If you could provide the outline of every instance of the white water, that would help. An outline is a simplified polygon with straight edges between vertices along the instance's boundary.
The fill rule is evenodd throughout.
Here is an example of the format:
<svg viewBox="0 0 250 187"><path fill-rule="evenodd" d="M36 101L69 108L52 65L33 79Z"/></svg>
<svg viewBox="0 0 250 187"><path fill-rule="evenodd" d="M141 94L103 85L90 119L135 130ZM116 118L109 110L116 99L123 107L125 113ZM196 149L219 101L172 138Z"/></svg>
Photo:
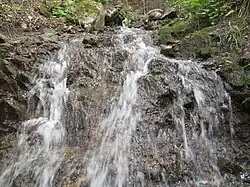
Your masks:
<svg viewBox="0 0 250 187"><path fill-rule="evenodd" d="M68 63L67 49L65 45L58 53L55 58L46 62L40 69L39 73L35 78L34 87L30 92L30 98L34 96L39 98L38 106L34 108L31 107L31 112L35 114L33 118L23 123L22 126L21 133L18 140L17 151L6 170L2 174L0 178L0 186L11 187L17 178L22 180L21 186L30 187L52 187L53 183L54 175L58 169L63 158L64 152L64 146L65 130L62 121L62 115L69 91L66 86L66 74Z"/></svg>
<svg viewBox="0 0 250 187"><path fill-rule="evenodd" d="M134 108L137 101L137 80L148 72L147 65L151 60L159 54L159 50L145 44L142 36L137 36L136 33L130 30L124 29L120 37L118 44L120 46L125 50L129 52L129 59L124 63L128 68L132 68L133 70L128 69L123 73L126 73L126 78L120 94L118 102L113 105L109 116L100 123L100 127L103 135L99 148L95 152L88 166L88 179L90 177L91 187L120 187L127 186L127 181L129 173L128 163L128 159L131 137L136 128L137 124L140 119L140 112ZM132 37L132 40L125 42L123 37Z"/></svg>
<svg viewBox="0 0 250 187"><path fill-rule="evenodd" d="M217 166L217 158L215 154L217 148L216 141L213 136L213 133L219 129L220 119L224 119L220 107L227 107L231 112L231 100L224 88L223 84L219 76L214 71L205 71L198 62L169 59L172 63L178 63L179 66L177 75L181 81L182 88L178 90L177 98L175 100L172 115L177 128L181 132L183 141L183 150L179 151L183 154L183 160L193 162L194 166L194 171L198 172L193 175L199 180L195 181L197 186L204 184L215 186L220 186L223 181L223 177L221 175ZM196 104L193 110L189 111L190 115L191 125L187 123L185 117L187 114L184 104L185 96L188 93L193 93ZM206 169L211 171L209 176L205 173ZM233 128L230 123L231 134L233 132ZM212 82L213 87L210 86ZM201 129L198 131L195 129ZM208 166L211 168L206 168Z"/></svg>
<svg viewBox="0 0 250 187"><path fill-rule="evenodd" d="M123 85L118 96L118 101L111 106L111 110L108 116L97 125L101 135L99 142L89 142L89 144L98 145L96 149L90 151L91 158L87 157L87 176L81 176L83 181L90 182L90 187L110 187L141 186L134 181L129 181L130 177L129 165L132 157L132 162L136 162L136 158L130 156L131 144L132 136L136 130L139 121L142 121L140 111L137 106L138 98L138 80L148 73L147 65L155 58L178 65L178 72L168 72L175 78L181 80L173 83L181 85L173 104L166 103L171 105L172 115L175 125L175 130L169 132L177 133L184 140L180 144L168 145L177 148L182 156L181 162L192 162L194 166L191 171L197 179L196 181L187 181L179 186L190 186L194 184L198 186L207 184L215 186L219 186L223 180L216 165L216 157L213 153L217 151L213 139L213 129L217 129L219 124L218 118L221 117L217 105L223 102L227 96L222 83L215 72L208 72L195 62L187 61L179 61L162 57L158 48L150 45L152 39L149 35L136 30L122 29L121 33L118 37L117 48L129 52L128 59L124 62L125 66L123 73L124 81ZM69 56L66 48L62 48L58 53L57 58L46 63L41 67L39 75L37 76L34 88L30 91L30 97L36 95L39 99L38 107L33 111L34 115L31 119L23 123L23 128L20 135L16 154L13 158L11 163L0 177L0 187L4 186L11 187L14 182L18 182L23 179L22 187L50 187L54 186L54 176L64 158L65 131L62 116L68 94L68 90L66 86L66 74ZM193 93L196 104L196 108L187 112L184 105L187 93ZM151 144L154 149L150 150L153 155L157 157L164 157L158 149L157 144L153 142L153 138L147 133L148 140L142 139L144 144ZM160 181L158 186L168 186L168 176L161 173L165 181ZM187 123L186 117L189 113L192 123ZM206 81L210 81L215 85L212 89ZM146 178L142 172L137 168L142 179ZM143 181L144 186L154 186ZM158 136L158 141L165 138ZM169 140L164 143L169 144ZM95 137L95 141L99 138ZM165 168L170 170L173 168Z"/></svg>

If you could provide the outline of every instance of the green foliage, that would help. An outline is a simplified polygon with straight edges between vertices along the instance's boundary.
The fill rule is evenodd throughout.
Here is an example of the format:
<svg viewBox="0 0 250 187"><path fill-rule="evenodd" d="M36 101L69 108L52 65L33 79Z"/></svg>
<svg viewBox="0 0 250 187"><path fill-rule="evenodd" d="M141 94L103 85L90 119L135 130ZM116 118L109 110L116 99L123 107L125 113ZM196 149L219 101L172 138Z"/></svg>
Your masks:
<svg viewBox="0 0 250 187"><path fill-rule="evenodd" d="M228 23L229 27L229 31L227 35L227 41L230 46L230 47L232 50L235 46L237 50L238 49L241 47L244 40L244 35L243 37L242 32L238 25L230 23L232 22L230 20Z"/></svg>
<svg viewBox="0 0 250 187"><path fill-rule="evenodd" d="M174 40L178 39L182 37L183 37L189 33L193 32L194 30L194 28L190 20L177 20L172 26L171 23L164 26L160 28L159 33L159 39L160 43L167 44L165 43L170 43L174 42Z"/></svg>
<svg viewBox="0 0 250 187"><path fill-rule="evenodd" d="M247 17L249 15L250 11L250 0L241 0L241 7L239 13L239 15L245 17L243 16Z"/></svg>
<svg viewBox="0 0 250 187"><path fill-rule="evenodd" d="M131 7L125 4L120 11L122 17L124 18L123 23L123 24L128 25L131 23L135 16L134 17L134 12Z"/></svg>
<svg viewBox="0 0 250 187"><path fill-rule="evenodd" d="M72 11L68 9L54 8L52 11L53 15L54 15L58 17L64 16L72 14Z"/></svg>
<svg viewBox="0 0 250 187"><path fill-rule="evenodd" d="M207 36L216 29L216 26L208 26L210 27L206 27L200 30L196 31L193 33L192 32L192 36L197 37L206 37Z"/></svg>
<svg viewBox="0 0 250 187"><path fill-rule="evenodd" d="M192 18L199 28L201 28L213 25L217 23L220 19L227 15L230 10L228 4L226 0L170 0L171 4L178 8L182 11L184 15Z"/></svg>
<svg viewBox="0 0 250 187"><path fill-rule="evenodd" d="M197 57L199 57L203 59L206 59L212 56L212 54L216 52L216 48L214 47L202 47L204 48L199 48L196 52Z"/></svg>
<svg viewBox="0 0 250 187"><path fill-rule="evenodd" d="M69 17L75 18L87 16L98 12L98 11L97 7L101 4L96 1L92 0L47 0L45 3L46 8L53 16L58 17ZM106 0L102 0L102 2L106 2Z"/></svg>
<svg viewBox="0 0 250 187"><path fill-rule="evenodd" d="M237 50L241 49L244 45L245 41L246 41L244 35L248 29L249 28L248 24L246 20L242 18L235 18L237 19L232 19L229 21L228 22L228 27L227 25L228 30L225 31L226 35L226 42L228 46L229 46L231 50Z"/></svg>
<svg viewBox="0 0 250 187"><path fill-rule="evenodd" d="M17 4L13 4L11 7L11 10L17 13L24 12L24 7L21 5Z"/></svg>

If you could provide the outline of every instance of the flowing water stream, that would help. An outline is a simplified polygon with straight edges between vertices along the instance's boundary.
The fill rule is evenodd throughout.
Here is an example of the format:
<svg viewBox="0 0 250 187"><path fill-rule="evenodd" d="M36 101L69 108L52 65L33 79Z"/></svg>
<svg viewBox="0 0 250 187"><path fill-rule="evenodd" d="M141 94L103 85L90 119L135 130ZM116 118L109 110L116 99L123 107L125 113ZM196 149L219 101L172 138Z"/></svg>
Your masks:
<svg viewBox="0 0 250 187"><path fill-rule="evenodd" d="M94 125L97 130L96 136L89 139L88 146L81 155L85 167L80 167L85 176L79 176L81 182L73 185L77 186L105 187L148 186L219 186L224 182L217 165L218 153L225 155L228 150L222 144L214 135L220 130L220 123L226 120L231 124L231 119L225 119L225 112L230 114L231 107L230 98L224 89L223 83L215 72L203 69L202 65L192 61L184 61L166 58L160 54L160 49L153 45L152 33L133 29L122 28L115 37L115 50L126 51L127 57L123 62L123 71L119 73L123 76L123 84L118 86L115 98L107 115ZM64 118L66 103L69 91L66 85L68 68L73 58L72 53L67 46L63 46L54 57L43 65L35 79L33 89L29 92L31 100L30 111L31 116L29 120L23 123L18 139L18 143L10 163L0 177L0 186L11 187L17 179L19 187L49 187L56 186L55 177L61 165L69 168L74 164L67 165L64 156L66 144L67 131ZM85 51L82 55L90 59L92 54ZM108 53L113 55L114 51L107 49Z"/></svg>
<svg viewBox="0 0 250 187"><path fill-rule="evenodd" d="M128 51L130 58L125 62L127 69L125 67L126 77L117 103L112 106L109 116L100 123L100 128L102 129L103 137L100 145L95 152L93 158L92 158L88 167L88 174L91 180L91 187L102 187L119 186L117 187L127 186L127 180L129 172L128 161L129 149L132 135L136 128L138 121L140 118L140 112L135 109L134 107L137 101L137 82L139 78L146 74L148 70L147 67L148 63L158 54L158 50L150 46L148 46L144 43L143 38L129 30L125 29L120 36L119 34L119 44L124 50ZM132 40L126 43L123 37L128 36L133 37Z"/></svg>
<svg viewBox="0 0 250 187"><path fill-rule="evenodd" d="M29 94L31 99L34 96L39 98L39 103L33 109L31 105L30 112L34 114L30 119L22 124L22 129L19 136L16 152L10 164L0 177L0 186L11 187L17 178L26 176L28 178L26 181L22 181L21 186L30 187L38 186L41 187L51 187L52 185L55 173L58 169L63 158L64 153L65 131L62 121L63 110L67 99L68 92L69 92L66 86L66 73L68 65L67 47L65 45L53 59L46 62L40 69L39 73L35 78L34 87Z"/></svg>

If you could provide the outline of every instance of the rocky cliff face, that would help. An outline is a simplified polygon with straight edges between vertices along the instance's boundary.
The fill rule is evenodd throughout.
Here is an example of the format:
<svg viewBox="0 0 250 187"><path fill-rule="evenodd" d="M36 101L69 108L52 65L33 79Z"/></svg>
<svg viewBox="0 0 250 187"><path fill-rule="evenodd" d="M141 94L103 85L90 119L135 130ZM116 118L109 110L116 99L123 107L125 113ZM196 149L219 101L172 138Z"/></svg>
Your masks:
<svg viewBox="0 0 250 187"><path fill-rule="evenodd" d="M12 150L12 148L16 143L16 136L20 128L20 124L30 116L28 114L29 108L27 108L29 102L27 92L32 88L34 76L37 72L39 65L43 63L56 51L60 48L60 40L65 36L60 37L55 33L48 33L31 33L15 38L9 38L5 37L0 44L0 78L1 82L0 93L1 97L0 102L0 114L1 122L0 126L1 140L1 165L2 165L7 154L6 153Z"/></svg>
<svg viewBox="0 0 250 187"><path fill-rule="evenodd" d="M220 178L219 170L226 181L224 186L236 186L241 184L240 174L244 173L248 176L249 158L249 136L250 132L249 119L249 90L245 88L243 84L245 75L249 71L238 67L234 68L230 66L222 66L219 72L220 77L210 70L216 70L204 62L200 63L174 60L159 56L159 58L150 62L148 74L139 79L139 105L142 109L142 119L139 123L132 141L130 164L130 181L139 186L154 186L168 184L173 186L196 185L190 181L200 180L195 177L200 176L212 180L211 175ZM65 150L65 158L56 178L55 185L62 186L78 185L85 186L89 185L84 168L86 160L81 156L89 153L85 151L93 149L97 146L88 144L94 139L98 139L98 128L97 123L109 114L111 104L116 102L116 97L121 90L120 85L123 85L124 77L125 62L129 57L128 52L115 45L114 36L118 31L112 30L97 35L91 34L78 34L74 35L50 32L29 34L15 39L2 38L0 46L0 117L1 121L0 128L1 138L0 145L1 169L16 142L16 135L20 127L21 122L28 118L29 111L27 107L29 102L27 94L33 83L33 77L37 72L37 68L60 48L60 42L68 43L71 47L72 58L69 67L67 85L71 91L65 113L65 121L67 134L67 146ZM203 144L208 145L217 144L215 152L210 152ZM232 98L233 115L230 108L230 99L224 91L224 87L228 90ZM126 36L125 41L130 42L134 39L133 36ZM189 147L193 147L192 154L185 155ZM187 122L184 130L181 122L179 117ZM209 137L202 139L197 138L204 133ZM186 131L187 147L185 145L184 131ZM231 134L233 125L236 134ZM208 155L206 160L202 160L204 155ZM16 186L21 186L17 179ZM201 103L200 98L204 99L204 103ZM218 67L215 61L212 65ZM221 77L224 81L224 86L221 82Z"/></svg>
<svg viewBox="0 0 250 187"><path fill-rule="evenodd" d="M0 60L1 66L0 73L1 87L0 91L1 97L0 103L1 129L1 138L3 139L1 142L1 154L3 158L5 150L9 150L12 146L12 139L14 139L18 130L20 123L24 120L26 116L27 104L27 100L26 95L31 85L32 79L32 75L37 65L49 55L49 51L54 51L59 48L53 43L47 42L42 39L42 37L32 36L26 36L26 37L10 40L6 38L1 42L0 47Z"/></svg>

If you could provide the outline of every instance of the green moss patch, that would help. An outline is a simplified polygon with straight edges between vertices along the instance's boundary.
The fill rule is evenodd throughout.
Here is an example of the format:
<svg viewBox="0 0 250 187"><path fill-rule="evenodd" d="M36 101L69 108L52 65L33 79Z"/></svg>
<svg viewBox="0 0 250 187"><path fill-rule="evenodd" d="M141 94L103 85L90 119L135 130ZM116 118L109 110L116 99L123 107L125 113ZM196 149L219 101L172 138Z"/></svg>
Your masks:
<svg viewBox="0 0 250 187"><path fill-rule="evenodd" d="M47 17L55 17L71 22L77 23L79 24L87 22L91 22L92 20L89 21L90 17L98 14L98 7L100 7L102 3L91 0L82 0L78 1L72 0L74 1L67 0L62 2L57 0L53 0L51 1L45 1L45 3L40 5L39 10L40 13Z"/></svg>
<svg viewBox="0 0 250 187"><path fill-rule="evenodd" d="M182 38L183 37L194 31L194 28L192 24L193 23L188 20L179 20L174 23L170 23L161 27L159 31L159 42L163 44L171 43L173 40Z"/></svg>
<svg viewBox="0 0 250 187"><path fill-rule="evenodd" d="M208 46L207 47L203 47L198 49L197 48L196 55L198 58L207 59L211 57L212 57L213 54L217 51L216 47L212 47Z"/></svg>

